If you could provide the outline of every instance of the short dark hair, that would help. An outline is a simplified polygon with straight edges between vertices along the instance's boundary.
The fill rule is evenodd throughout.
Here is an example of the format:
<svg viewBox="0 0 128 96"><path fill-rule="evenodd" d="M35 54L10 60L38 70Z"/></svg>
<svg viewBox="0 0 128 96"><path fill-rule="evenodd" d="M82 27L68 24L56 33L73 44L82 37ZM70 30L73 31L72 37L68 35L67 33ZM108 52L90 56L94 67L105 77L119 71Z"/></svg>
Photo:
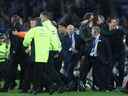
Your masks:
<svg viewBox="0 0 128 96"><path fill-rule="evenodd" d="M69 25L68 23L64 22L59 22L58 26L59 25L66 27Z"/></svg>
<svg viewBox="0 0 128 96"><path fill-rule="evenodd" d="M49 17L48 18L48 19L52 19L53 15L52 16L52 12L48 11L44 11L39 14L42 15Z"/></svg>
<svg viewBox="0 0 128 96"><path fill-rule="evenodd" d="M42 23L40 18L38 17L34 18L31 18L31 21L36 21L36 26L42 26Z"/></svg>

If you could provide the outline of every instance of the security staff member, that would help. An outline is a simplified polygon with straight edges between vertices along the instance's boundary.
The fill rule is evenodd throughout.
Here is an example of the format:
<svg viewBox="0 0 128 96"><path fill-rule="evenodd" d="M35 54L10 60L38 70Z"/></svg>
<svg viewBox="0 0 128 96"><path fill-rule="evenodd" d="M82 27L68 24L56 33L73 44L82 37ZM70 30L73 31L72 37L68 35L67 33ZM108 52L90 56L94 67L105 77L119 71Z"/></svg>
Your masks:
<svg viewBox="0 0 128 96"><path fill-rule="evenodd" d="M33 87L34 85L33 89L35 93L40 90L39 88L41 87L42 81L43 79L44 81L44 76L46 76L46 72L47 68L46 69L47 65L46 67L48 61L49 51L50 40L50 36L49 33L45 27L42 27L42 26L41 22L39 18L34 18L36 19L32 19L30 22L31 28L27 33L25 36L23 43L24 48L25 47L29 47L31 44L31 55L32 61L34 64L34 76L33 78L34 82Z"/></svg>
<svg viewBox="0 0 128 96"><path fill-rule="evenodd" d="M49 58L49 64L53 64L53 65L58 72L60 71L61 65L61 60L58 59L59 53L61 50L62 49L60 39L58 35L58 33L57 29L55 25L51 19L50 17L51 13L46 11L40 13L40 17L42 21L42 25L46 28L48 29L51 34L50 39L51 43L50 41L50 47L49 51L50 49Z"/></svg>
<svg viewBox="0 0 128 96"><path fill-rule="evenodd" d="M10 42L6 35L4 33L0 33L0 80L2 80L6 81L8 79L7 76L8 63L7 63L9 59L10 53ZM8 91L2 88L1 90L0 88L0 91Z"/></svg>
<svg viewBox="0 0 128 96"><path fill-rule="evenodd" d="M33 90L34 94L36 94L36 93L41 91L42 85L44 85L43 88L44 86L47 87L48 85L49 89L54 90L52 89L54 85L53 84L58 82L62 80L60 80L59 81L58 76L54 75L54 70L53 70L49 67L47 63L48 63L49 53L50 41L50 37L51 35L49 31L46 27L42 27L41 20L39 18L35 18L30 21L31 25L31 29L29 30L25 36L23 43L24 47L29 47L31 44L31 54L32 60L34 64L34 71L33 75L34 73L33 82L34 80L33 87L34 85ZM51 80L51 75L54 76Z"/></svg>

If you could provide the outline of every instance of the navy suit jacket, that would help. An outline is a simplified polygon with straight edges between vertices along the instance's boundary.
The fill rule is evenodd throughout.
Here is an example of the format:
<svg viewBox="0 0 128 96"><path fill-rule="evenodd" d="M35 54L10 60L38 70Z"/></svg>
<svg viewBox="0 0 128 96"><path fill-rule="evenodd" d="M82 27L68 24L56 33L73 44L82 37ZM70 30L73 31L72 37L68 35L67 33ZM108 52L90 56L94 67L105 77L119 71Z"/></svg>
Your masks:
<svg viewBox="0 0 128 96"><path fill-rule="evenodd" d="M59 34L62 45L62 50L60 55L63 56L63 55L68 53L69 52L69 48L73 47L72 46L72 38L69 37L69 35ZM82 45L84 41L82 40L78 34L74 33L75 44L75 48L78 52L78 54L82 54L83 51L81 51L85 49L81 47L83 46Z"/></svg>
<svg viewBox="0 0 128 96"><path fill-rule="evenodd" d="M100 60L103 64L111 64L112 58L112 54L110 45L105 37L101 36L100 35L98 44L97 49L97 54L96 59L97 57L99 61ZM90 53L92 48L93 40L92 40L89 46L86 51L86 53L89 57L90 55Z"/></svg>

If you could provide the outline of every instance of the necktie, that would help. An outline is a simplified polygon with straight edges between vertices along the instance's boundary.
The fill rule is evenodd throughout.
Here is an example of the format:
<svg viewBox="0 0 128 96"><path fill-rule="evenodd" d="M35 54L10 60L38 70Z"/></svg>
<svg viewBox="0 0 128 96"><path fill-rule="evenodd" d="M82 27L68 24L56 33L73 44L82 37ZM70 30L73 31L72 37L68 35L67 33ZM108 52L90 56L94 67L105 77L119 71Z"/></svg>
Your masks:
<svg viewBox="0 0 128 96"><path fill-rule="evenodd" d="M94 56L95 52L96 40L96 38L94 38L92 42L92 48L90 54L92 56Z"/></svg>
<svg viewBox="0 0 128 96"><path fill-rule="evenodd" d="M94 49L96 44L96 38L93 39L92 49Z"/></svg>

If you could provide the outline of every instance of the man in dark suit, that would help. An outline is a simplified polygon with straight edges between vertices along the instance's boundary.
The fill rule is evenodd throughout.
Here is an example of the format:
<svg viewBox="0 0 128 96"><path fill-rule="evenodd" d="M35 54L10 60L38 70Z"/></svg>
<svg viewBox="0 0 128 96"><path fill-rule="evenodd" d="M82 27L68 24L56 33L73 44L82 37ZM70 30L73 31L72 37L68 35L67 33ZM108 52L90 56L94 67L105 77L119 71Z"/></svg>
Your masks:
<svg viewBox="0 0 128 96"><path fill-rule="evenodd" d="M61 68L64 70L61 70L61 73L63 73L66 79L65 81L66 85L73 83L74 83L74 78L75 80L74 76L73 71L74 73L74 67L77 66L78 62L80 59L80 49L81 49L80 47L81 43L80 45L81 41L79 35L76 34L74 28L74 26L69 24L70 25L63 23L65 24L61 23L60 23L59 27L59 31L64 33L63 36L62 34L60 39L62 43L62 50L61 54L63 58L64 64L65 65ZM72 84L73 86L75 85L73 84ZM72 89L71 87L70 89Z"/></svg>
<svg viewBox="0 0 128 96"><path fill-rule="evenodd" d="M92 70L93 68L92 72L93 80L93 85L92 89L95 90L111 90L113 88L112 77L112 71L111 60L112 58L110 46L106 39L102 36L101 36L100 32L101 32L99 27L98 26L94 26L92 29L92 37L93 37L89 47L87 51L89 61L92 65Z"/></svg>
<svg viewBox="0 0 128 96"><path fill-rule="evenodd" d="M124 70L125 68L125 49L124 38L126 34L127 36L127 31L124 31L124 28L119 25L119 21L118 18L114 17L110 18L110 21L108 22L109 30L111 34L109 37L109 40L112 51L112 55L113 59L112 58L113 64L113 66L117 68L116 69L119 71L114 75L116 84L116 88L121 88L122 86L123 81L125 74Z"/></svg>

